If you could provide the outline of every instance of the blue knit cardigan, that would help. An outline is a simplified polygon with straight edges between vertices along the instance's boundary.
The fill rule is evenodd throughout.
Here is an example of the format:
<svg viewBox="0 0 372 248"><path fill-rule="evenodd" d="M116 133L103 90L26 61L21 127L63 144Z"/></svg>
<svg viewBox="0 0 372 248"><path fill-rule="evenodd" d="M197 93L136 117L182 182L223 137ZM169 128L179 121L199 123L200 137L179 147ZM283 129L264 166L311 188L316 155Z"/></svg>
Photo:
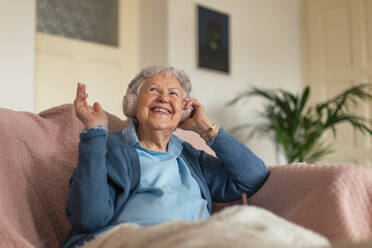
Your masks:
<svg viewBox="0 0 372 248"><path fill-rule="evenodd" d="M110 133L100 129L91 129L80 135L78 164L70 180L66 211L66 216L72 227L63 245L64 248L80 245L84 242L91 239L96 235L118 224L117 220L126 202L136 191L140 181L140 170L139 159L136 149L124 141L121 131ZM221 128L219 133L209 145L216 154L216 158L203 151L197 150L188 143L183 141L183 150L181 156L186 163L192 175L196 180L200 188L203 198L208 201L208 211L212 211L212 201L219 202L226 202L240 199L243 191L249 196L255 193L264 183L269 176L269 172L263 161L256 156L245 146L227 133Z"/></svg>

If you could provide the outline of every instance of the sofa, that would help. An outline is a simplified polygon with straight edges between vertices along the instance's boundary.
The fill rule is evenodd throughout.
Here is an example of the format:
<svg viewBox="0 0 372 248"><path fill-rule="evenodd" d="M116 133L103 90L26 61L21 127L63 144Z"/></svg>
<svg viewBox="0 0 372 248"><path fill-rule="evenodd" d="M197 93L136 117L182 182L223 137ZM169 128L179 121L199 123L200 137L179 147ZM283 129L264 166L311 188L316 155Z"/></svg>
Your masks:
<svg viewBox="0 0 372 248"><path fill-rule="evenodd" d="M59 247L70 228L65 216L64 211L69 179L77 161L79 134L83 127L75 115L73 104L64 104L36 114L0 108L0 247ZM358 242L372 240L372 169L354 165L293 163L289 165L269 166L271 174L264 186L248 200L248 204L264 208L288 220L325 236L333 243L341 241ZM175 134L189 142L195 147L214 154L196 133L176 129ZM129 123L109 114L109 131L120 130ZM241 203L241 201L228 203L213 203L214 213L227 206Z"/></svg>

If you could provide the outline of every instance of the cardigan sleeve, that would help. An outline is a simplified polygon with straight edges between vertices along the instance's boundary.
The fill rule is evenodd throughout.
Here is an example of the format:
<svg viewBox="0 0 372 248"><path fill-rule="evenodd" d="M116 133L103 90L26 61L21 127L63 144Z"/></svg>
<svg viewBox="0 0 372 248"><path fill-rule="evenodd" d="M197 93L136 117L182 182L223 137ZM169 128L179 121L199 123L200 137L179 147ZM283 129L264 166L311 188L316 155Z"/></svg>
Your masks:
<svg viewBox="0 0 372 248"><path fill-rule="evenodd" d="M209 144L212 150L216 153L216 157L210 155L204 152L201 153L199 160L204 178L208 186L213 201L221 202L237 200L241 198L243 192L250 196L256 192L265 182L269 175L269 171L263 161L254 154L250 149L230 135L221 128L219 134Z"/></svg>
<svg viewBox="0 0 372 248"><path fill-rule="evenodd" d="M90 129L80 134L80 138L78 158L78 164L70 180L68 196L67 195L66 214L67 218L72 225L82 232L92 232L106 225L112 219L114 212L113 202L115 191L110 184L108 179L107 166L109 162L106 158L107 131L103 129Z"/></svg>

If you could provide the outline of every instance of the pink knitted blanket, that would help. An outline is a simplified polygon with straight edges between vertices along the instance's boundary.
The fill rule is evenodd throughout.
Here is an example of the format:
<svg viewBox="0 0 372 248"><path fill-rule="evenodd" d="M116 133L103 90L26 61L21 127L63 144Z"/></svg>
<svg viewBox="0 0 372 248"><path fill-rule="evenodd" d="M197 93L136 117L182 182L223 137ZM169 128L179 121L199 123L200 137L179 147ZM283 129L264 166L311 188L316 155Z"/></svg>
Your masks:
<svg viewBox="0 0 372 248"><path fill-rule="evenodd" d="M314 165L297 163L285 166L275 167L271 167L271 175L268 182L250 199L250 203L264 208L284 217L289 220L308 228L314 230L327 237L332 241L348 240L355 241L362 241L372 239L372 169L353 165L321 164Z"/></svg>
<svg viewBox="0 0 372 248"><path fill-rule="evenodd" d="M43 112L38 115L25 112L18 112L0 108L0 247L59 247L70 227L64 215L65 201L68 188L68 181L76 164L79 135L82 128L80 121L76 118L72 105L66 104ZM356 241L372 238L372 170L355 166L315 165L296 164L287 166L271 167L271 177L256 195L249 199L250 204L263 207L285 218L326 236L331 240L347 239ZM178 130L177 134L200 149L206 148L205 143L195 134ZM110 115L109 131L122 129L126 124L114 116Z"/></svg>

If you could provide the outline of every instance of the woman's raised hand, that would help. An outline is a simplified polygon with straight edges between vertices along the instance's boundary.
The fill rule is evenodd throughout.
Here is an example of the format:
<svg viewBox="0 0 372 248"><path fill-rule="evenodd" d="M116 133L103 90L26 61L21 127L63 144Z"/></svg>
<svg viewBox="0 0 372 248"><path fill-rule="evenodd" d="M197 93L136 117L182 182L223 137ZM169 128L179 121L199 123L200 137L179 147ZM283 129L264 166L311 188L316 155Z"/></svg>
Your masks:
<svg viewBox="0 0 372 248"><path fill-rule="evenodd" d="M99 103L95 102L93 105L93 107L88 105L87 100L88 95L86 92L86 87L84 84L78 83L77 88L76 99L75 97L74 103L76 115L81 121L84 125L86 129L88 129L94 126L99 125L107 126L108 124L108 118L106 114Z"/></svg>
<svg viewBox="0 0 372 248"><path fill-rule="evenodd" d="M196 132L200 134L212 126L213 124L209 119L204 109L204 106L200 104L198 100L194 98L190 97L183 99L184 103L184 109L186 109L190 107L191 106L194 108L192 116L179 124L178 128L180 128L186 130L191 130Z"/></svg>

